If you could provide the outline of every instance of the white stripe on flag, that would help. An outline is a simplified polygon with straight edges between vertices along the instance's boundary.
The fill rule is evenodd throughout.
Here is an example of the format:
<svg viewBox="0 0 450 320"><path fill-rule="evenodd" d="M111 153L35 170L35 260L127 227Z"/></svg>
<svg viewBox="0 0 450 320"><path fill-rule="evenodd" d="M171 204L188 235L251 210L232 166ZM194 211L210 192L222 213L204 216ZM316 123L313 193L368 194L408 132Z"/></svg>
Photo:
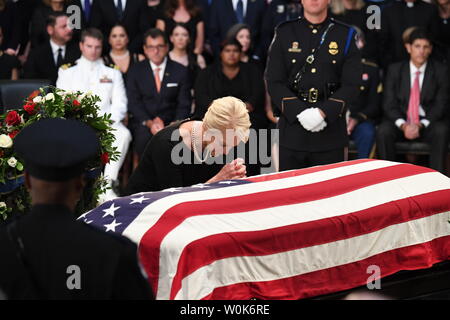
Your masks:
<svg viewBox="0 0 450 320"><path fill-rule="evenodd" d="M381 253L404 247L428 242L438 238L450 235L449 212L445 212L427 217L390 226L375 232L347 239L310 247L264 256L240 256L218 260L197 270L182 280L182 288L177 294L175 299L190 299L195 300L200 299L212 293L215 288L226 286L239 283L278 280L338 266L362 260ZM158 293L158 299L168 299L169 295ZM214 276L219 273L220 277Z"/></svg>
<svg viewBox="0 0 450 320"><path fill-rule="evenodd" d="M124 230L123 235L127 237L138 244L144 235L159 219L168 209L176 205L184 202L217 199L237 196L287 188L292 187L312 184L367 171L399 165L406 165L394 162L378 160L354 164L349 163L347 166L306 174L299 176L254 183L227 187L223 188L176 194L157 200L145 207L136 219Z"/></svg>
<svg viewBox="0 0 450 320"><path fill-rule="evenodd" d="M366 209L390 202L435 191L450 189L450 179L437 172L430 172L388 181L362 188L340 195L323 199L302 203L244 212L240 213L203 215L190 217L168 234L161 243L161 251L159 268L158 299L168 299L173 278L176 273L179 258L184 248L190 243L208 236L223 233L264 230L338 216Z"/></svg>

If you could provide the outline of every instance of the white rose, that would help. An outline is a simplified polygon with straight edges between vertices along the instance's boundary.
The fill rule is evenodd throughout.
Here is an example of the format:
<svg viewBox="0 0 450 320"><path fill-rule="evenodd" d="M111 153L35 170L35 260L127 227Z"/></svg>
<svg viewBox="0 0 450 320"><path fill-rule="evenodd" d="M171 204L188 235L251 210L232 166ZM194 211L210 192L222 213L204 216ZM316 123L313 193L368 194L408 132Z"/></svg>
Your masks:
<svg viewBox="0 0 450 320"><path fill-rule="evenodd" d="M5 202L0 202L0 209L6 208L7 206Z"/></svg>
<svg viewBox="0 0 450 320"><path fill-rule="evenodd" d="M33 100L34 103L38 103L42 102L43 98L42 100L42 96L36 96Z"/></svg>
<svg viewBox="0 0 450 320"><path fill-rule="evenodd" d="M44 100L47 101L54 101L55 98L53 93L49 93L45 96Z"/></svg>
<svg viewBox="0 0 450 320"><path fill-rule="evenodd" d="M17 160L13 157L11 157L7 162L9 165L10 166L14 168L15 168L17 164Z"/></svg>
<svg viewBox="0 0 450 320"><path fill-rule="evenodd" d="M0 136L0 147L3 148L8 148L12 147L13 143L12 139L7 135L3 134L1 135Z"/></svg>

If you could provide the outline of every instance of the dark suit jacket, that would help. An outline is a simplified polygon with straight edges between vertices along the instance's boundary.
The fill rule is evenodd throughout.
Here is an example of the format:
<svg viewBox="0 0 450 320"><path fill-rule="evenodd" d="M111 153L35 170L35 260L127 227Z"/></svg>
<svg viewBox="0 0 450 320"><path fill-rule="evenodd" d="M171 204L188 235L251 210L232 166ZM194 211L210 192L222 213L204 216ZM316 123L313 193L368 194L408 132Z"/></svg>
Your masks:
<svg viewBox="0 0 450 320"><path fill-rule="evenodd" d="M127 0L122 19L119 19L114 2L114 0L94 0L92 5L91 16L91 26L100 29L107 38L111 29L115 24L119 23L125 26L130 40L130 47L134 52L140 47L139 39L141 16L144 12L144 5L146 5L146 1L142 0Z"/></svg>
<svg viewBox="0 0 450 320"><path fill-rule="evenodd" d="M209 37L214 51L217 56L220 50L220 44L225 38L230 27L237 23L237 20L233 6L232 0L213 0L210 10L209 27L210 32ZM267 5L265 0L248 0L247 8L244 22L250 26L252 35L252 43L256 45L255 54L259 56L265 55L265 54L259 40L261 35L262 22Z"/></svg>
<svg viewBox="0 0 450 320"><path fill-rule="evenodd" d="M58 70L55 63L52 51L49 40L46 43L36 48L31 50L26 65L25 63L24 78L33 79L49 79L54 86L55 86L58 74ZM64 59L63 64L69 63L73 64L80 56L79 45L74 43L71 43L66 46L66 51Z"/></svg>
<svg viewBox="0 0 450 320"><path fill-rule="evenodd" d="M140 125L144 121L160 117L167 126L171 121L184 119L189 116L191 107L191 96L190 92L191 86L187 68L182 65L167 58L167 63L159 94L157 91L152 69L149 61L145 60L133 65L128 72L127 83L128 109L132 116L131 120L133 125Z"/></svg>
<svg viewBox="0 0 450 320"><path fill-rule="evenodd" d="M443 64L433 60L429 60L426 68L421 90L420 103L426 114L425 118L431 123L440 120L444 120L448 116L449 98L449 88L447 67ZM384 117L394 122L398 119L405 119L406 121L410 94L410 89L411 85L409 61L406 61L393 64L389 67L385 80L383 105L384 111Z"/></svg>
<svg viewBox="0 0 450 320"><path fill-rule="evenodd" d="M92 9L93 1L91 0L91 12L89 18L87 19L83 10L82 1L84 2L84 0L70 0L68 6L74 5L79 7L81 11L81 29L74 29L73 32L73 41L75 42L79 42L81 37L81 31L89 27L92 15Z"/></svg>
<svg viewBox="0 0 450 320"><path fill-rule="evenodd" d="M0 228L0 256L2 260L0 267L0 286L11 299L32 298L34 290L37 299L151 299L152 295L147 281L141 273L137 259L137 246L126 238L102 231L80 221L75 221L75 215L67 208L60 205L40 205L34 207L28 214L15 223L16 228L11 240L8 235L5 227ZM67 284L72 282L70 277L74 278L75 272L68 268L73 265L79 267L81 290L70 290ZM22 239L24 259L20 260L16 258L17 248L16 244L19 237Z"/></svg>
<svg viewBox="0 0 450 320"><path fill-rule="evenodd" d="M403 44L402 37L403 32L408 28L414 26L422 27L432 35L437 35L439 32L439 20L438 11L435 5L423 2L422 0L419 0L414 3L414 8L407 8L405 1L396 2L382 11L380 36L381 44L380 61L385 69L389 64L408 59L408 54Z"/></svg>

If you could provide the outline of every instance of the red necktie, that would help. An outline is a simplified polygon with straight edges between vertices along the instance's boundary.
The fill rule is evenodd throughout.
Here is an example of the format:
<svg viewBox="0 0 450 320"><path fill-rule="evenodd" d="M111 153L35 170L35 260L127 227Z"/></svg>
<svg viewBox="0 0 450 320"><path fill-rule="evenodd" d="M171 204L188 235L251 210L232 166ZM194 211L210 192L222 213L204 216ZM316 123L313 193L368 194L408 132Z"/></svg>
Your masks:
<svg viewBox="0 0 450 320"><path fill-rule="evenodd" d="M158 94L160 92L161 86L161 80L159 74L159 70L160 72L161 68L155 68L154 74L155 82Z"/></svg>
<svg viewBox="0 0 450 320"><path fill-rule="evenodd" d="M417 71L416 74L410 94L408 110L407 115L407 119L408 123L417 124L419 124L419 116L420 94L420 82L419 84L420 71Z"/></svg>

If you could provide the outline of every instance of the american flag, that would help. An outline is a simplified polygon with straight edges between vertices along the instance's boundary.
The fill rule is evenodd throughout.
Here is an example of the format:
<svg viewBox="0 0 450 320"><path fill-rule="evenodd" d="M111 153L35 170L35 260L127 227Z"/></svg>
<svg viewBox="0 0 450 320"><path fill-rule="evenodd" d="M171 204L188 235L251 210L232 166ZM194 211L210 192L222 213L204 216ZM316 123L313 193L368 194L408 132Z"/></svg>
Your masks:
<svg viewBox="0 0 450 320"><path fill-rule="evenodd" d="M430 169L418 166L387 161L365 159L265 175L240 180L224 181L212 184L201 184L183 188L173 188L158 192L141 193L112 200L83 215L81 219L106 231L124 235L138 244L140 259L147 273L157 299L298 299L326 294L365 285L372 274L367 272L372 265L379 268L381 278L403 270L423 269L450 258L450 178Z"/></svg>

